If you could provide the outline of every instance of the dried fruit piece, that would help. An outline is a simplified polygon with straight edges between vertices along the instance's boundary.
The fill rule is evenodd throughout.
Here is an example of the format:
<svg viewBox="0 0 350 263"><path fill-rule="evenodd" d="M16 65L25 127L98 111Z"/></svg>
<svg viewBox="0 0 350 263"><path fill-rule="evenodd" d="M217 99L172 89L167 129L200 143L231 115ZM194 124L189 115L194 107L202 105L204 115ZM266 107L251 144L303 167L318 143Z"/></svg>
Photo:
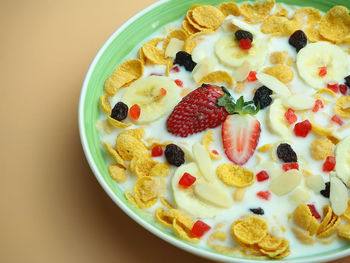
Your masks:
<svg viewBox="0 0 350 263"><path fill-rule="evenodd" d="M158 157L162 155L163 154L163 150L161 146L159 145L157 145L153 147L151 151L152 158L153 157Z"/></svg>
<svg viewBox="0 0 350 263"><path fill-rule="evenodd" d="M277 154L278 158L284 162L288 163L291 162L297 162L298 160L296 153L294 151L291 146L287 143L282 143L278 145L277 150Z"/></svg>
<svg viewBox="0 0 350 263"><path fill-rule="evenodd" d="M292 124L296 122L297 121L297 117L294 110L292 108L288 108L288 109L285 113L285 115L284 113L286 119L289 124Z"/></svg>
<svg viewBox="0 0 350 263"><path fill-rule="evenodd" d="M256 175L258 183L259 182L261 182L269 179L269 174L264 170L261 171Z"/></svg>
<svg viewBox="0 0 350 263"><path fill-rule="evenodd" d="M270 200L271 195L270 191L266 190L267 191L260 191L256 194L257 196L258 197L265 200Z"/></svg>
<svg viewBox="0 0 350 263"><path fill-rule="evenodd" d="M282 169L285 171L287 171L293 169L299 170L299 164L297 163L285 163L282 165Z"/></svg>
<svg viewBox="0 0 350 263"><path fill-rule="evenodd" d="M220 180L229 186L240 187L240 188L249 186L253 184L255 180L255 177L253 172L245 168L241 167L237 165L229 164L224 164L217 167L216 172L217 175Z"/></svg>
<svg viewBox="0 0 350 263"><path fill-rule="evenodd" d="M336 160L335 157L331 156L327 156L327 157L323 165L323 171L326 172L330 172L334 170L336 164Z"/></svg>
<svg viewBox="0 0 350 263"><path fill-rule="evenodd" d="M111 112L111 113L110 117L116 120L120 121L124 120L127 117L128 113L128 107L125 103L121 102L117 102L119 103L116 103Z"/></svg>
<svg viewBox="0 0 350 263"><path fill-rule="evenodd" d="M139 105L137 104L133 104L135 105L132 105L130 109L129 114L132 119L137 120L139 119L141 113L141 109Z"/></svg>
<svg viewBox="0 0 350 263"><path fill-rule="evenodd" d="M258 208L250 208L249 210L255 214L260 215L264 215L264 210L260 207Z"/></svg>
<svg viewBox="0 0 350 263"><path fill-rule="evenodd" d="M196 63L192 60L192 56L186 52L184 51L179 51L176 55L176 57L174 61L174 64L177 64L181 66L184 66L186 70L192 72L197 63Z"/></svg>
<svg viewBox="0 0 350 263"><path fill-rule="evenodd" d="M303 31L301 30L297 30L290 36L289 40L289 44L296 48L297 53L298 52L307 45L307 37Z"/></svg>
<svg viewBox="0 0 350 263"><path fill-rule="evenodd" d="M186 172L187 173L184 173L182 177L181 177L179 181L179 185L184 188L187 188L193 185L196 180L196 177L195 177L190 174Z"/></svg>
<svg viewBox="0 0 350 263"><path fill-rule="evenodd" d="M306 137L308 135L312 128L310 121L306 120L305 121L297 123L294 127L294 134L299 137Z"/></svg>
<svg viewBox="0 0 350 263"><path fill-rule="evenodd" d="M185 162L183 150L178 146L174 144L168 144L166 147L165 151L164 153L166 158L169 163L179 167L181 165Z"/></svg>
<svg viewBox="0 0 350 263"><path fill-rule="evenodd" d="M253 41L253 37L252 33L249 32L244 30L238 30L235 32L235 36L238 41L242 40L243 39L248 39L252 42Z"/></svg>
<svg viewBox="0 0 350 263"><path fill-rule="evenodd" d="M201 237L212 228L201 220L199 220L195 222L191 230L191 233L193 237L199 238Z"/></svg>
<svg viewBox="0 0 350 263"><path fill-rule="evenodd" d="M329 198L330 194L330 182L326 182L325 184L325 188L324 189L320 191L320 194L327 198Z"/></svg>
<svg viewBox="0 0 350 263"><path fill-rule="evenodd" d="M272 98L269 96L272 95L272 90L264 86L261 86L263 87L258 88L255 93L253 99L255 106L256 106L260 105L260 109L263 109L267 107L272 103Z"/></svg>

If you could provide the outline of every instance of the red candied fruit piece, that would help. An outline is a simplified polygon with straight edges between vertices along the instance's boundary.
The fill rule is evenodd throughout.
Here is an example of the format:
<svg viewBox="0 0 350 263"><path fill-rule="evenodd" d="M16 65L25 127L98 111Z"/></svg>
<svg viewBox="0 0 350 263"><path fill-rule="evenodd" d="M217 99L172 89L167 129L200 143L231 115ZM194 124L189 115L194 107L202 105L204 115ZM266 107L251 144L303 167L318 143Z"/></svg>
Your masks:
<svg viewBox="0 0 350 263"><path fill-rule="evenodd" d="M333 84L328 83L327 86L327 88L331 90L335 93L338 93L339 91L339 85L337 83Z"/></svg>
<svg viewBox="0 0 350 263"><path fill-rule="evenodd" d="M264 170L260 171L257 175L256 173L257 181L260 182L270 179L269 178L269 174Z"/></svg>
<svg viewBox="0 0 350 263"><path fill-rule="evenodd" d="M326 172L330 172L334 170L336 163L336 158L332 156L328 156L325 161L323 165L323 171Z"/></svg>
<svg viewBox="0 0 350 263"><path fill-rule="evenodd" d="M319 67L319 76L322 77L326 76L327 74L327 67Z"/></svg>
<svg viewBox="0 0 350 263"><path fill-rule="evenodd" d="M195 177L190 174L186 172L185 172L179 181L179 185L184 188L188 188L189 187L196 181L196 177Z"/></svg>
<svg viewBox="0 0 350 263"><path fill-rule="evenodd" d="M282 165L282 169L285 171L292 170L290 169L295 169L299 170L299 166L298 163L285 163Z"/></svg>
<svg viewBox="0 0 350 263"><path fill-rule="evenodd" d="M252 42L248 37L247 39L243 39L239 40L239 44L241 48L241 49L245 50L249 50L252 46Z"/></svg>
<svg viewBox="0 0 350 263"><path fill-rule="evenodd" d="M133 107L132 105L129 111L130 117L135 120L138 120L141 112L141 109L139 105L138 104L134 104Z"/></svg>
<svg viewBox="0 0 350 263"><path fill-rule="evenodd" d="M178 87L183 87L183 81L179 80L181 79L178 79L174 80L174 81Z"/></svg>
<svg viewBox="0 0 350 263"><path fill-rule="evenodd" d="M285 117L288 123L291 124L295 123L297 121L297 117L294 110L292 108L288 108L288 109L285 113Z"/></svg>
<svg viewBox="0 0 350 263"><path fill-rule="evenodd" d="M271 194L269 190L265 190L267 191L259 191L256 195L260 198L265 200L269 200L271 196Z"/></svg>
<svg viewBox="0 0 350 263"><path fill-rule="evenodd" d="M342 84L340 85L339 86L339 91L342 93L340 94L346 95L348 90L348 87L346 85Z"/></svg>
<svg viewBox="0 0 350 263"><path fill-rule="evenodd" d="M167 90L163 88L161 88L160 91L161 95L164 96L167 94Z"/></svg>
<svg viewBox="0 0 350 263"><path fill-rule="evenodd" d="M321 217L317 210L316 209L315 205L313 204L307 204L307 207L308 205L310 211L312 215L313 216L317 219L320 219Z"/></svg>
<svg viewBox="0 0 350 263"><path fill-rule="evenodd" d="M217 150L212 150L211 152L216 155L220 155L219 154Z"/></svg>
<svg viewBox="0 0 350 263"><path fill-rule="evenodd" d="M295 124L294 129L294 134L299 137L306 137L309 133L311 130L312 126L310 122L311 121L306 120L305 121Z"/></svg>
<svg viewBox="0 0 350 263"><path fill-rule="evenodd" d="M248 77L245 79L249 82L254 82L258 80L256 76L257 72L255 71L250 71Z"/></svg>
<svg viewBox="0 0 350 263"><path fill-rule="evenodd" d="M343 121L338 115L334 115L331 119L332 122L336 123L341 126L345 123Z"/></svg>
<svg viewBox="0 0 350 263"><path fill-rule="evenodd" d="M325 108L324 107L322 100L318 99L315 101L314 109L313 107L312 111L315 112L319 112L317 111L321 108Z"/></svg>
<svg viewBox="0 0 350 263"><path fill-rule="evenodd" d="M201 237L212 228L201 220L199 220L195 222L191 230L191 233L192 237L199 238Z"/></svg>
<svg viewBox="0 0 350 263"><path fill-rule="evenodd" d="M153 147L151 153L152 157L157 157L162 155L163 154L163 150L161 146L159 145L157 145Z"/></svg>
<svg viewBox="0 0 350 263"><path fill-rule="evenodd" d="M180 70L181 69L177 66L175 66L171 68L170 71L170 72L175 73L179 72Z"/></svg>

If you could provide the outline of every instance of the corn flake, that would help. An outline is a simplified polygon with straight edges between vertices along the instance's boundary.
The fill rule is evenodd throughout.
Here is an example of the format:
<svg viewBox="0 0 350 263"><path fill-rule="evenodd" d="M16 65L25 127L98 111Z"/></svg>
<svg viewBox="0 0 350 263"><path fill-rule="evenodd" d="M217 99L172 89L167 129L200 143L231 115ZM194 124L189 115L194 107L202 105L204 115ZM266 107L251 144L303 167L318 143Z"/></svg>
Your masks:
<svg viewBox="0 0 350 263"><path fill-rule="evenodd" d="M225 2L227 3L223 3L218 6L218 9L223 13L225 17L229 15L238 16L240 15L240 11L238 5L234 2Z"/></svg>
<svg viewBox="0 0 350 263"><path fill-rule="evenodd" d="M182 41L185 41L187 39L188 35L189 34L185 31L181 29L177 29L177 30L172 31L168 34L166 39L163 42L163 50L165 51L171 39L174 38L178 39Z"/></svg>
<svg viewBox="0 0 350 263"><path fill-rule="evenodd" d="M311 245L315 243L315 239L306 231L302 229L296 227L292 227L292 230L296 237L302 244Z"/></svg>
<svg viewBox="0 0 350 263"><path fill-rule="evenodd" d="M343 218L344 219L348 222L350 223L350 200L348 200L348 206L346 210L345 211L342 216Z"/></svg>
<svg viewBox="0 0 350 263"><path fill-rule="evenodd" d="M312 223L312 219L313 217L310 210L308 206L304 204L301 204L297 206L298 207L294 210L293 217L294 223L300 227L305 230L308 230L310 226Z"/></svg>
<svg viewBox="0 0 350 263"><path fill-rule="evenodd" d="M144 44L141 48L143 53L149 63L150 62L151 64L162 65L166 65L169 63L169 59L166 58L164 50L161 50L154 46L149 44Z"/></svg>
<svg viewBox="0 0 350 263"><path fill-rule="evenodd" d="M132 84L131 83L140 78L143 74L144 66L142 61L134 59L135 60L128 60L123 63L116 68L112 74L106 81L104 87L105 92L109 95L108 96L112 97L116 94L117 90L123 86L128 83Z"/></svg>
<svg viewBox="0 0 350 263"><path fill-rule="evenodd" d="M189 35L191 35L199 32L199 30L198 30L191 25L189 21L185 18L182 23L182 27L185 32Z"/></svg>
<svg viewBox="0 0 350 263"><path fill-rule="evenodd" d="M133 174L139 178L142 177L146 176L150 176L151 170L159 163L147 155L144 155L143 151L135 151L129 165L129 169Z"/></svg>
<svg viewBox="0 0 350 263"><path fill-rule="evenodd" d="M320 21L319 30L321 35L327 39L336 42L340 42L344 39L349 36L350 32L350 20L349 11L346 7L342 6L335 6L330 9Z"/></svg>
<svg viewBox="0 0 350 263"><path fill-rule="evenodd" d="M264 69L263 72L276 78L282 82L283 83L287 83L293 80L294 74L292 70L289 67L279 64Z"/></svg>
<svg viewBox="0 0 350 263"><path fill-rule="evenodd" d="M234 90L236 93L241 93L245 90L246 86L246 82L244 81L237 81Z"/></svg>
<svg viewBox="0 0 350 263"><path fill-rule="evenodd" d="M275 250L270 250L260 249L261 252L265 255L266 255L271 258L275 258L277 257L281 254L287 250L288 250L289 246L289 241L285 239L282 239L282 241L279 247Z"/></svg>
<svg viewBox="0 0 350 263"><path fill-rule="evenodd" d="M229 164L225 164L218 166L216 170L216 173L219 179L227 185L241 188L246 187L252 185L255 181L255 176L253 172L245 168L241 167L237 165Z"/></svg>
<svg viewBox="0 0 350 263"><path fill-rule="evenodd" d="M269 251L273 251L277 250L280 246L283 240L280 238L276 236L269 234L267 234L258 244L258 245L261 249Z"/></svg>
<svg viewBox="0 0 350 263"><path fill-rule="evenodd" d="M219 83L226 83L230 88L233 84L233 80L230 74L225 71L214 71L205 76L200 80L199 85L203 84L204 83L212 84Z"/></svg>
<svg viewBox="0 0 350 263"><path fill-rule="evenodd" d="M171 171L171 166L167 163L157 163L156 165L152 167L149 173L149 176L160 177L168 177Z"/></svg>
<svg viewBox="0 0 350 263"><path fill-rule="evenodd" d="M112 158L113 158L116 163L125 169L127 168L126 164L124 160L113 147L109 145L109 144L102 141L101 142L101 143L106 150Z"/></svg>
<svg viewBox="0 0 350 263"><path fill-rule="evenodd" d="M222 23L225 18L224 14L217 8L209 5L202 5L195 7L192 11L192 16L194 21L199 25L205 28L212 29L210 30L215 30L219 28L222 24Z"/></svg>
<svg viewBox="0 0 350 263"><path fill-rule="evenodd" d="M147 208L151 207L157 202L159 194L160 186L159 187L159 182L155 180L150 177L140 177L136 182L134 186L134 197L136 201L140 207Z"/></svg>
<svg viewBox="0 0 350 263"><path fill-rule="evenodd" d="M305 8L301 8L296 11L292 19L293 19L299 22L300 24L305 25L315 26L319 24L321 20L322 16L322 15L319 10L314 8L308 7L303 7Z"/></svg>
<svg viewBox="0 0 350 263"><path fill-rule="evenodd" d="M277 16L280 16L284 17L288 16L289 12L288 10L284 8L281 4L278 4L276 7L276 13L273 15Z"/></svg>
<svg viewBox="0 0 350 263"><path fill-rule="evenodd" d="M269 16L270 12L274 6L275 5L275 1L267 1L261 2L263 1L258 1L253 4L247 3L243 3L240 7L240 11L241 15L250 21L257 22L261 22Z"/></svg>
<svg viewBox="0 0 350 263"><path fill-rule="evenodd" d="M119 183L125 182L127 178L127 174L125 168L117 164L115 165L113 164L108 166L108 171L113 180L114 180Z"/></svg>
<svg viewBox="0 0 350 263"><path fill-rule="evenodd" d="M173 228L176 235L181 238L185 240L190 242L195 243L199 242L200 239L198 238L193 238L191 234L192 225L190 228L183 224L182 222L177 219L176 218L173 222Z"/></svg>
<svg viewBox="0 0 350 263"><path fill-rule="evenodd" d="M233 223L231 227L231 231L232 235L238 239L241 242L248 245L252 245L257 243L261 241L268 233L268 226L265 220L252 216L242 220L238 220Z"/></svg>
<svg viewBox="0 0 350 263"><path fill-rule="evenodd" d="M341 218L333 214L333 216L330 222L327 226L325 230L317 234L317 238L318 238L322 239L327 238L333 235L334 234L341 223Z"/></svg>
<svg viewBox="0 0 350 263"><path fill-rule="evenodd" d="M283 64L285 62L288 52L286 51L280 52L282 51L275 51L277 52L273 52L270 56L270 60L271 64Z"/></svg>
<svg viewBox="0 0 350 263"><path fill-rule="evenodd" d="M107 120L110 125L115 128L120 129L124 129L132 125L132 123L124 123L115 119L110 116L109 115Z"/></svg>
<svg viewBox="0 0 350 263"><path fill-rule="evenodd" d="M127 161L131 161L133 159L134 153L136 151L140 153L140 155L144 155L149 156L149 153L145 145L139 140L130 134L120 133L117 137L116 141L116 145L115 147L117 151L122 158Z"/></svg>
<svg viewBox="0 0 350 263"><path fill-rule="evenodd" d="M333 146L334 146L333 142L326 137L322 137L315 139L311 144L310 149L310 153L312 157L316 160L325 160L327 157L332 155L333 150Z"/></svg>
<svg viewBox="0 0 350 263"><path fill-rule="evenodd" d="M338 236L347 240L350 241L350 224L348 224L340 226L337 230Z"/></svg>
<svg viewBox="0 0 350 263"><path fill-rule="evenodd" d="M346 119L350 118L350 96L342 96L337 100L334 111L342 118L346 118Z"/></svg>
<svg viewBox="0 0 350 263"><path fill-rule="evenodd" d="M108 99L108 95L106 94L104 94L100 96L99 102L100 108L104 113L109 115L111 112L111 107L110 103Z"/></svg>
<svg viewBox="0 0 350 263"><path fill-rule="evenodd" d="M167 200L163 197L160 197L161 204L162 203L166 208L170 209L174 209L174 206Z"/></svg>
<svg viewBox="0 0 350 263"><path fill-rule="evenodd" d="M305 28L304 32L306 35L308 40L311 42L325 41L325 40L320 33L318 28L315 28L311 26L306 28Z"/></svg>
<svg viewBox="0 0 350 263"><path fill-rule="evenodd" d="M138 128L134 129L129 129L122 132L121 134L126 135L130 135L137 139L137 140L141 141L142 137L143 139L145 135L145 131L144 128Z"/></svg>

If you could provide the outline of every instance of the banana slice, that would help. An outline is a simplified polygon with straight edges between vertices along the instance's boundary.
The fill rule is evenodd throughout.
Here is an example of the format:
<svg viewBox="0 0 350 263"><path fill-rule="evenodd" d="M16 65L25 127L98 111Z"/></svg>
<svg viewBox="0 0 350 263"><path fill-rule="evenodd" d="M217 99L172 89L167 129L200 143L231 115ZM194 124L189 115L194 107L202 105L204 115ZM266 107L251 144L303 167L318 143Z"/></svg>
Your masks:
<svg viewBox="0 0 350 263"><path fill-rule="evenodd" d="M196 182L194 183L194 187L196 187L196 184L206 184L204 180L201 177L199 169L195 163L188 163L177 168L173 176L171 183L175 202L178 208L195 217L202 218L212 218L222 211L222 208L212 205L197 198L192 187L184 189L179 186L179 181L185 172L189 173L196 178Z"/></svg>
<svg viewBox="0 0 350 263"><path fill-rule="evenodd" d="M335 45L331 44L327 42L319 42L315 43L308 44L305 48L301 49L297 55L296 64L298 72L300 76L307 84L316 89L320 89L325 88L326 84L332 81L339 82L343 81L349 70L349 60L345 58L347 58L347 54L339 47ZM323 77L319 76L319 67L327 67L327 74Z"/></svg>
<svg viewBox="0 0 350 263"><path fill-rule="evenodd" d="M338 177L346 184L349 189L350 187L350 136L347 137L343 139L337 144L335 152L336 158L336 163L335 170L337 174Z"/></svg>
<svg viewBox="0 0 350 263"><path fill-rule="evenodd" d="M160 118L171 111L175 106L177 104L180 97L180 92L176 84L170 79L166 77L160 76L150 76L145 78L140 79L134 82L130 87L126 88L125 92L122 97L121 101L125 103L130 107L135 104L139 105L141 109L140 117L136 122L139 124L143 124L151 122L156 120Z"/></svg>
<svg viewBox="0 0 350 263"><path fill-rule="evenodd" d="M286 110L283 105L282 103L282 99L281 99L276 98L270 106L268 110L267 117L267 123L270 130L272 132L281 137L286 139L290 137L291 136L291 132L288 127L286 122L284 116Z"/></svg>
<svg viewBox="0 0 350 263"><path fill-rule="evenodd" d="M263 66L267 56L268 52L268 48L267 41L261 38L254 39L252 44L252 48L246 51L240 48L239 44L234 35L235 34L231 34L222 36L215 44L215 53L218 58L222 64L228 67L236 68L242 65L247 60L252 66L254 70L257 70Z"/></svg>

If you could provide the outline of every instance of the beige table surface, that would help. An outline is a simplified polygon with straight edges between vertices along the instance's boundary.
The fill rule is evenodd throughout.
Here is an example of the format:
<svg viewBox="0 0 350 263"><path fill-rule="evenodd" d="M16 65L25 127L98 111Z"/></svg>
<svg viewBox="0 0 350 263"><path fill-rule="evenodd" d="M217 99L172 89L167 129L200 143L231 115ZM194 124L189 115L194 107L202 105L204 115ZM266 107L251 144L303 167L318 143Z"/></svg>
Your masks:
<svg viewBox="0 0 350 263"><path fill-rule="evenodd" d="M97 51L109 36L127 19L153 2L155 0L108 0L46 1L42 0L24 1L0 1L0 85L1 89L0 100L1 127L0 146L1 173L0 192L0 263L23 262L27 263L58 262L151 262L155 263L190 262L210 262L176 248L150 233L133 221L117 207L101 188L91 172L81 148L77 123L77 111L80 89L88 67ZM335 262L350 262L350 257Z"/></svg>

